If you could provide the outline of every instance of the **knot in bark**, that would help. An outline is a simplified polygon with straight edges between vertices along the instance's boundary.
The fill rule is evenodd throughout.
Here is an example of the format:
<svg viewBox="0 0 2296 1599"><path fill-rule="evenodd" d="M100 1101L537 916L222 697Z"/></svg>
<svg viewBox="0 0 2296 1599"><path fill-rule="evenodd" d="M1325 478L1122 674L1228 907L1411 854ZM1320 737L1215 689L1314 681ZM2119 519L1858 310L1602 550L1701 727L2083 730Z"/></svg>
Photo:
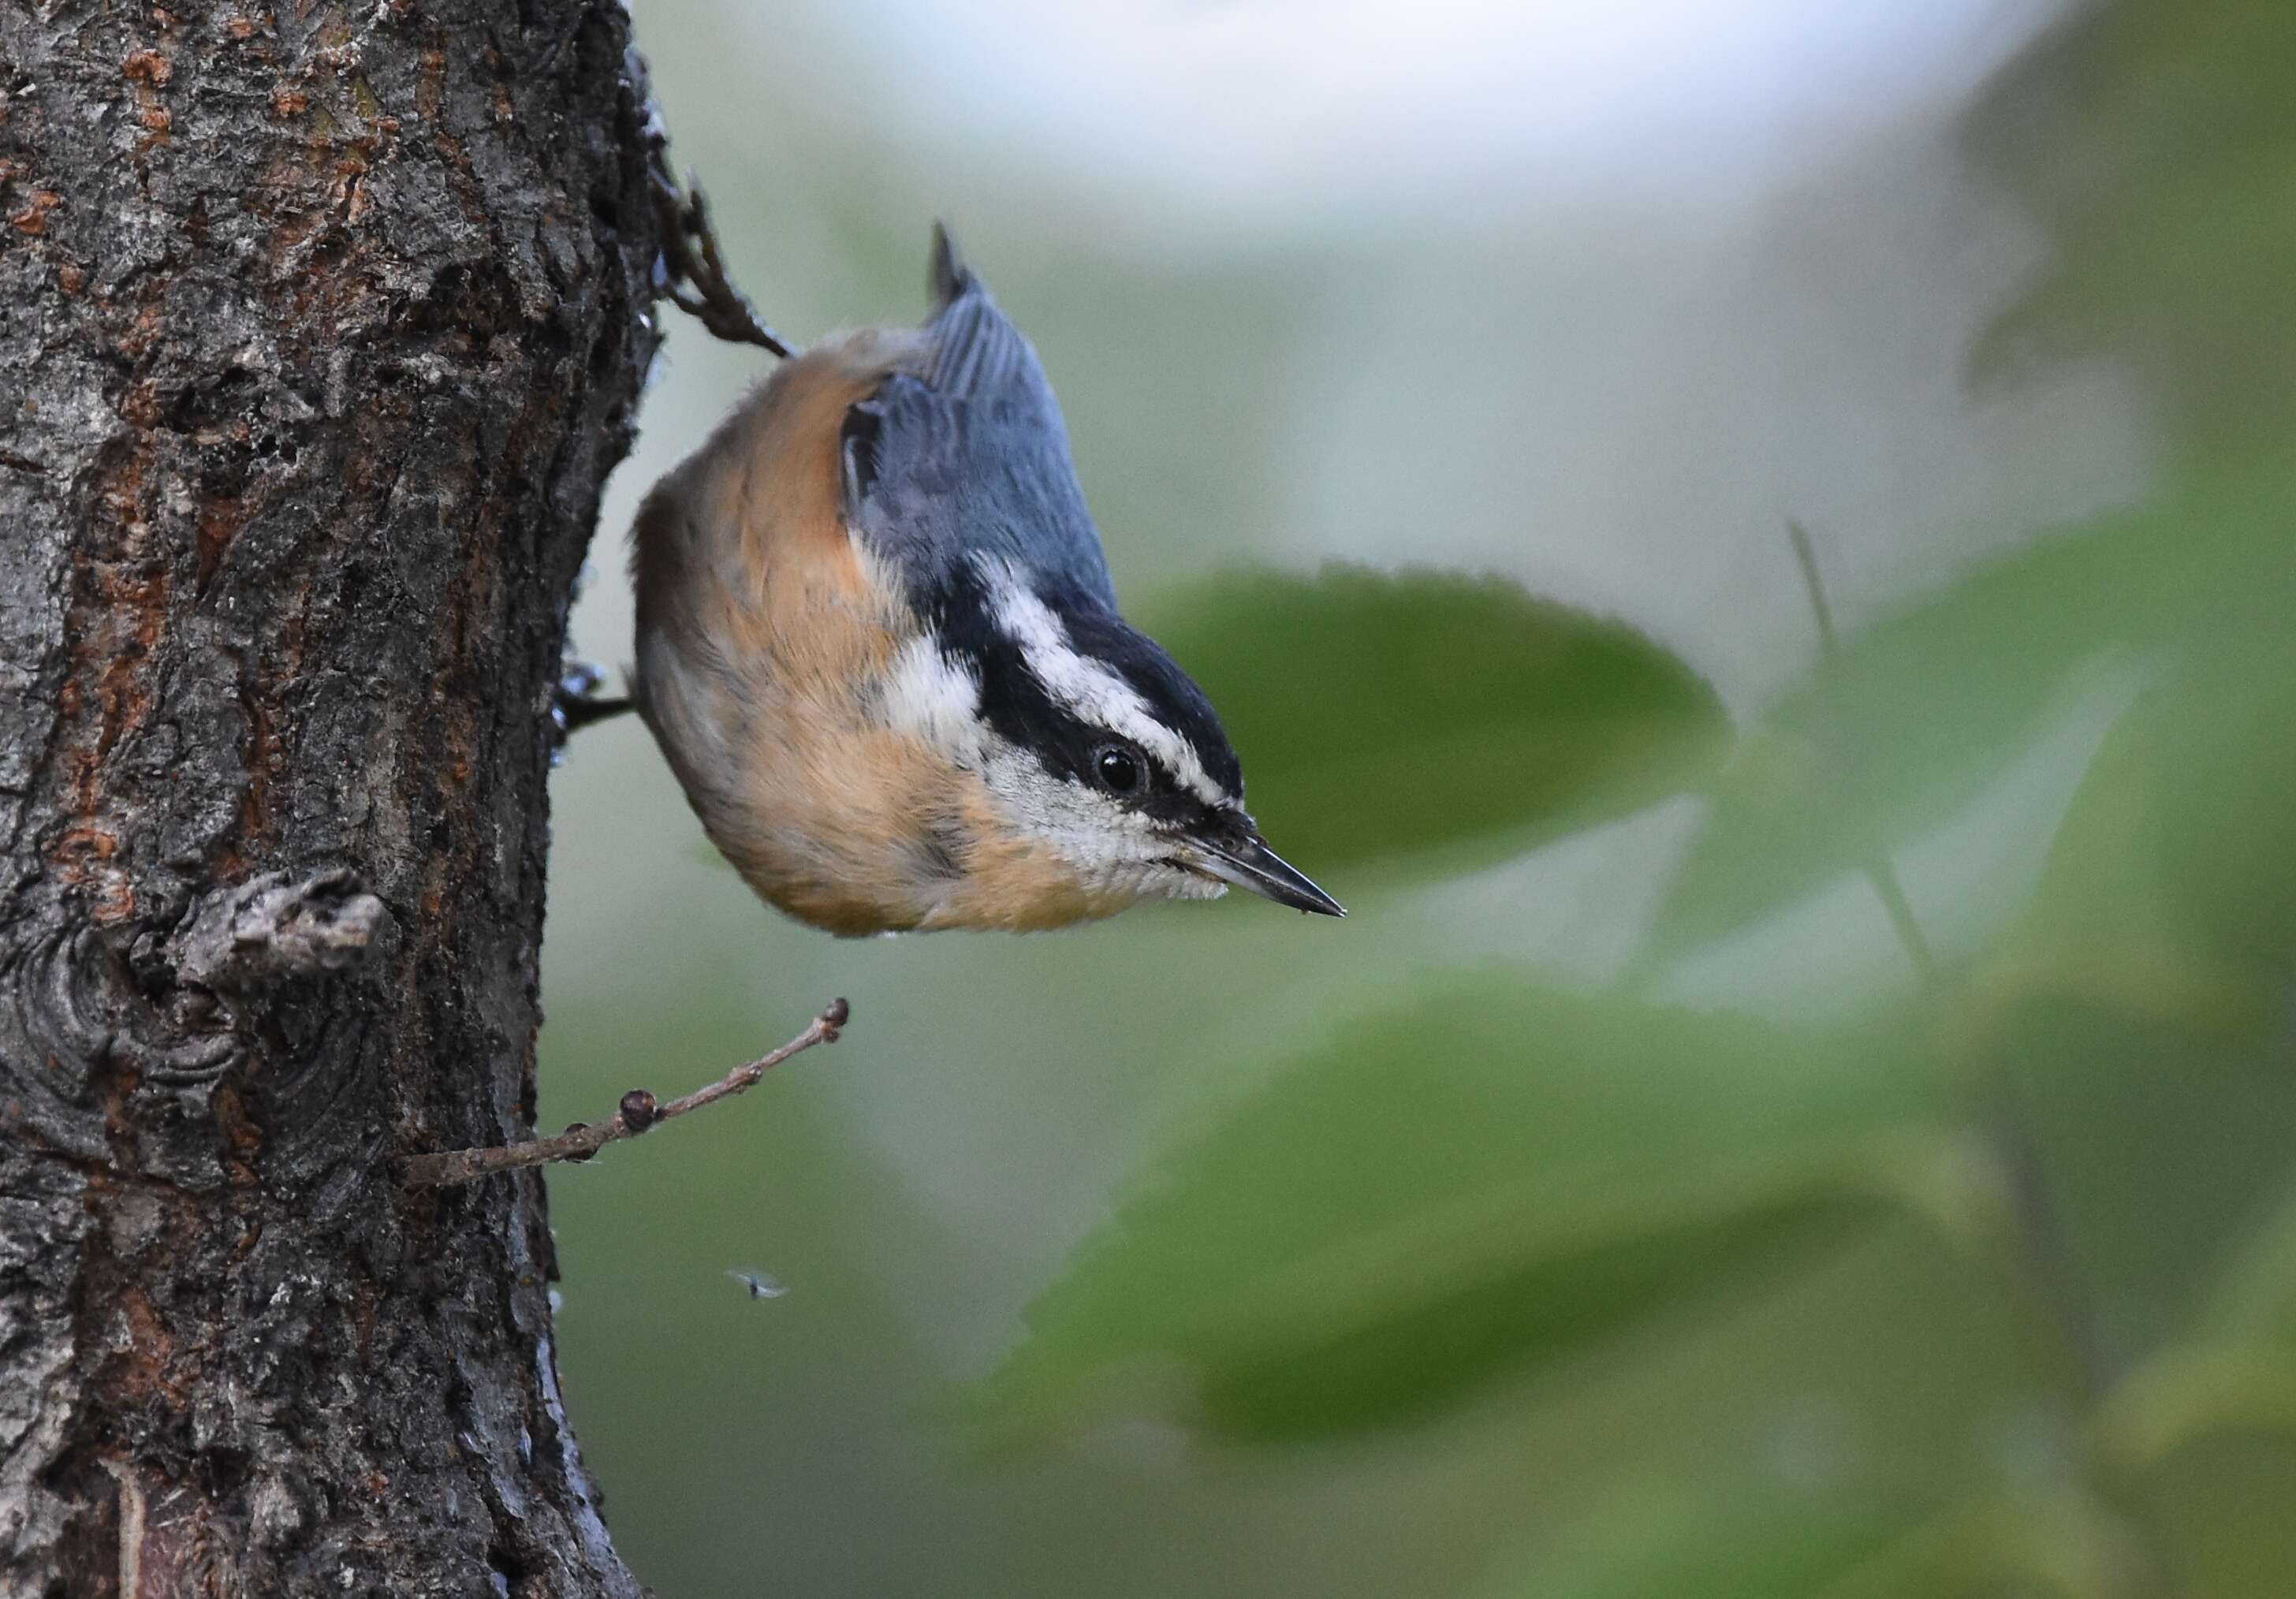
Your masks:
<svg viewBox="0 0 2296 1599"><path fill-rule="evenodd" d="M299 878L283 871L266 873L203 898L171 942L177 980L217 991L244 991L283 980L344 972L366 958L391 922L381 899L360 890L353 873L339 866Z"/></svg>

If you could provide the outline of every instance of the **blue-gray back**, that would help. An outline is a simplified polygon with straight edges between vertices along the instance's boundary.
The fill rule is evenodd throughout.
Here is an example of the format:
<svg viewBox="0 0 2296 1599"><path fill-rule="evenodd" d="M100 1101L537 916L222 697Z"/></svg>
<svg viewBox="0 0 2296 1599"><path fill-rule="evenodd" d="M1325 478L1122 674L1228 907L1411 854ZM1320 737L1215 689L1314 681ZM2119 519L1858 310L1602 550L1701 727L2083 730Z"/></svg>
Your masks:
<svg viewBox="0 0 2296 1599"><path fill-rule="evenodd" d="M1114 611L1116 600L1098 537L1077 479L1061 411L1035 350L950 248L945 232L936 229L932 279L939 308L925 327L923 357L915 373L898 372L849 414L842 441L847 517L876 554L895 563L920 597L946 590L953 571L976 554L1007 556L1033 576L1040 591Z"/></svg>

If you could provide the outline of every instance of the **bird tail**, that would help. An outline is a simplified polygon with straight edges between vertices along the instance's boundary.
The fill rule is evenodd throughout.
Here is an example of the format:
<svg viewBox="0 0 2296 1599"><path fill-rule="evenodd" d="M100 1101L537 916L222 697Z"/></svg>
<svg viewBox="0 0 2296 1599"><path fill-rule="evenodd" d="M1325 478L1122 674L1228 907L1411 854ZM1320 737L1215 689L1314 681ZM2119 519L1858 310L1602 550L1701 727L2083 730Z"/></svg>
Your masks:
<svg viewBox="0 0 2296 1599"><path fill-rule="evenodd" d="M936 310L924 327L925 352L920 376L934 390L953 397L1012 396L1020 390L1042 387L1044 381L1031 346L995 302L980 278L964 263L946 224L935 224L929 277Z"/></svg>
<svg viewBox="0 0 2296 1599"><path fill-rule="evenodd" d="M937 219L933 226L929 278L929 287L936 314L945 311L974 283L972 273L965 265L946 221Z"/></svg>

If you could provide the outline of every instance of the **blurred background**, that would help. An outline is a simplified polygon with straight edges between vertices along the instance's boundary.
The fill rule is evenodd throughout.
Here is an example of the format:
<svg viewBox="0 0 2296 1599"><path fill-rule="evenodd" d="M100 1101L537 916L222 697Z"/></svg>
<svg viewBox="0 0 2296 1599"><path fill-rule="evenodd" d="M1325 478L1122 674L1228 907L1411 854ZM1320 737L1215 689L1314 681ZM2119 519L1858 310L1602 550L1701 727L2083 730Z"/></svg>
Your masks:
<svg viewBox="0 0 2296 1599"><path fill-rule="evenodd" d="M786 336L922 313L928 226L944 217L1049 366L1128 609L1202 680L1227 718L1270 838L1351 908L1336 924L1248 901L1152 908L1065 935L836 941L776 918L714 858L641 726L585 732L557 776L541 1122L596 1116L631 1085L682 1092L790 1035L832 994L854 1002L847 1041L791 1064L743 1101L549 1180L563 1274L559 1349L572 1410L624 1554L661 1594L1742 1597L2289 1595L2296 1583L2296 474L2295 12L2282 0L1623 0L1619 4L692 0L636 17L678 160L703 177L737 278ZM675 317L636 455L617 478L574 632L582 654L630 657L623 537L636 499L767 366ZM786 1295L753 1299L733 1270L769 1272Z"/></svg>

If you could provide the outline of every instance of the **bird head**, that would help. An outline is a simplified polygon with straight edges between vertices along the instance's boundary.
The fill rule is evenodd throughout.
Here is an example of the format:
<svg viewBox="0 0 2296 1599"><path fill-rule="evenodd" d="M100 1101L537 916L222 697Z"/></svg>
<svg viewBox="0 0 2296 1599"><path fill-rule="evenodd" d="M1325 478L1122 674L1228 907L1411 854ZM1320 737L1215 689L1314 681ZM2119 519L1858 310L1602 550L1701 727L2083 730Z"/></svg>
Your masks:
<svg viewBox="0 0 2296 1599"><path fill-rule="evenodd" d="M1273 851L1245 808L1242 767L1207 696L1159 645L1090 594L1064 591L1008 555L978 555L950 570L924 606L928 627L903 651L887 681L885 715L931 743L952 767L976 776L999 824L1066 869L1072 891L1098 906L1145 898L1215 898L1233 885L1301 911L1341 916L1340 905ZM977 857L979 840L961 840Z"/></svg>

